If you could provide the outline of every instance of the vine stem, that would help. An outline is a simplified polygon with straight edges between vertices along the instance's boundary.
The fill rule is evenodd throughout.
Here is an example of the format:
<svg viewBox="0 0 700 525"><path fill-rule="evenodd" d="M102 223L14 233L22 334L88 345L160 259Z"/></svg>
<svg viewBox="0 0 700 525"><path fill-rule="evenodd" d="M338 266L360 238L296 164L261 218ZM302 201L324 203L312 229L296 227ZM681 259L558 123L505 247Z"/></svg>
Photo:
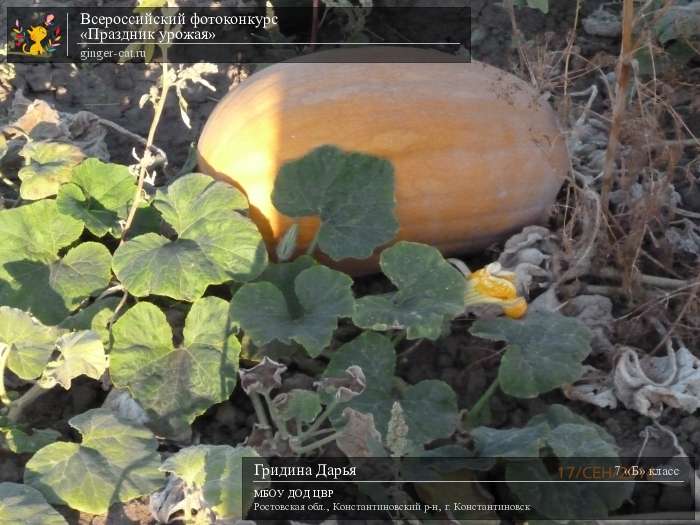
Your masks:
<svg viewBox="0 0 700 525"><path fill-rule="evenodd" d="M166 55L167 51L164 47L163 53L161 93L154 107L154 115L145 144L144 155L139 164L139 172L137 182L137 188L135 191L133 200L123 227L119 247L125 242L128 231L132 224L140 203L143 191L144 183L147 172L148 158L154 145L154 140L156 131L164 110L168 92L171 86L169 71L169 66ZM124 291L121 299L114 312L109 324L111 336L111 326L128 299L128 291Z"/></svg>
<svg viewBox="0 0 700 525"><path fill-rule="evenodd" d="M307 445L298 447L293 445L290 445L294 452L298 454L305 454L332 442L336 440L341 434L340 432L334 432L333 434Z"/></svg>
<svg viewBox="0 0 700 525"><path fill-rule="evenodd" d="M147 159L151 154L151 150L154 143L155 134L163 112L171 84L169 76L169 65L165 60L162 64L162 80L161 93L155 105L154 115L145 144L144 156L141 160L139 167L139 171L136 191L126 220L123 229L119 245L125 243L126 235L132 224L137 210L140 203L145 179L147 172ZM166 60L165 51L163 59Z"/></svg>
<svg viewBox="0 0 700 525"><path fill-rule="evenodd" d="M7 361L10 351L10 346L6 344L2 343L0 346L0 401L6 406L10 405L11 401L8 396L6 390L4 383L4 374Z"/></svg>
<svg viewBox="0 0 700 525"><path fill-rule="evenodd" d="M287 438L289 434L287 430L286 422L282 420L278 412L273 404L268 391L262 394L265 401L269 410L270 417L274 423L282 438Z"/></svg>
<svg viewBox="0 0 700 525"><path fill-rule="evenodd" d="M476 422L478 417L496 392L499 386L499 380L497 376L485 392L481 396L469 411L467 412L465 424L464 426L468 428L472 428Z"/></svg>
<svg viewBox="0 0 700 525"><path fill-rule="evenodd" d="M7 415L7 419L12 422L16 422L19 421L25 409L39 397L50 390L43 388L36 383L20 397L11 403Z"/></svg>
<svg viewBox="0 0 700 525"><path fill-rule="evenodd" d="M314 423L303 432L296 437L299 442L312 436L329 417L334 410L338 406L339 402L336 398L332 398L334 399L328 404L323 412L314 422Z"/></svg>
<svg viewBox="0 0 700 525"><path fill-rule="evenodd" d="M261 396L255 392L251 392L249 397L254 408L259 423L263 429L268 430L272 428L263 405Z"/></svg>

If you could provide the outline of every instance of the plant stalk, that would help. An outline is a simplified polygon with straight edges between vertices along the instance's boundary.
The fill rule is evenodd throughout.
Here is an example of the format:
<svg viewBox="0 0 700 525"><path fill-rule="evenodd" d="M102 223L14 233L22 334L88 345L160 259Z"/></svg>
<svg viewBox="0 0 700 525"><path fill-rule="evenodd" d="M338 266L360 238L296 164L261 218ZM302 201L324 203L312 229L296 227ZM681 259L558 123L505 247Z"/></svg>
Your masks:
<svg viewBox="0 0 700 525"><path fill-rule="evenodd" d="M25 409L39 397L51 390L43 388L36 383L20 397L11 403L7 415L8 420L12 422L16 422L20 420Z"/></svg>
<svg viewBox="0 0 700 525"><path fill-rule="evenodd" d="M268 392L262 394L263 397L268 407L270 416L272 420L280 434L280 438L287 438L289 435L287 428L286 422L281 419L278 412L273 404Z"/></svg>
<svg viewBox="0 0 700 525"><path fill-rule="evenodd" d="M252 392L249 396L255 411L257 419L262 428L266 429L270 429L272 428L266 412L262 402L261 396L257 392Z"/></svg>
<svg viewBox="0 0 700 525"><path fill-rule="evenodd" d="M631 62L633 47L634 5L632 0L623 0L622 19L622 40L616 75L616 89L612 112L612 119L609 136L609 140L604 162L601 190L601 200L603 212L608 214L609 208L609 195L613 186L616 159L619 146L619 137L626 105L628 86L631 74Z"/></svg>
<svg viewBox="0 0 700 525"><path fill-rule="evenodd" d="M298 441L300 442L308 438L314 434L327 419L328 419L339 403L339 402L336 398L332 398L334 399L327 405L325 409L314 422L313 424L300 434L297 437Z"/></svg>
<svg viewBox="0 0 700 525"><path fill-rule="evenodd" d="M295 453L300 454L304 454L310 452L319 448L336 440L341 434L340 432L335 432L328 436L310 444L300 447L290 444Z"/></svg>
<svg viewBox="0 0 700 525"><path fill-rule="evenodd" d="M144 156L141 160L139 168L137 187L127 218L124 225L120 241L120 245L125 242L126 235L131 226L140 203L145 179L147 172L147 166L146 157L151 154L150 152L154 142L155 134L165 106L168 92L171 86L169 75L169 64L163 61L162 68L162 80L161 93L155 106L154 115L145 144Z"/></svg>
<svg viewBox="0 0 700 525"><path fill-rule="evenodd" d="M0 346L0 401L6 406L10 405L11 401L8 396L6 390L4 383L4 374L11 347L9 345L2 343Z"/></svg>
<svg viewBox="0 0 700 525"><path fill-rule="evenodd" d="M474 427L480 415L498 389L499 385L498 375L485 392L481 396L473 406L467 413L464 424L464 427L468 429Z"/></svg>

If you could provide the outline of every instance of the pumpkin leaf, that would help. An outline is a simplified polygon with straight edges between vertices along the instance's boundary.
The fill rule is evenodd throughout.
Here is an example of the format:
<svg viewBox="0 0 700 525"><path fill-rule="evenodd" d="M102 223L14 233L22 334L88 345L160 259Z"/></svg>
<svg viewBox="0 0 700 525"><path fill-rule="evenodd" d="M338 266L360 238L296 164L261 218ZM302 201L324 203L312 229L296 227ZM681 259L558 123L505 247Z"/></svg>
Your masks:
<svg viewBox="0 0 700 525"><path fill-rule="evenodd" d="M584 417L576 414L566 407L558 404L554 404L549 406L546 412L533 417L528 421L528 426L533 426L542 423L546 423L552 428L567 424L583 425L587 427L596 430L597 438L606 442L611 445L615 446L615 440L605 429L591 422ZM594 455L589 456L594 458Z"/></svg>
<svg viewBox="0 0 700 525"><path fill-rule="evenodd" d="M581 361L591 352L590 340L592 336L589 330L579 320L553 313L535 312L520 320L502 318L476 321L469 331L474 335L486 339L507 342L506 352L502 358L498 376L501 389L509 395L522 398L531 398L565 384L571 383L577 380L583 372Z"/></svg>
<svg viewBox="0 0 700 525"><path fill-rule="evenodd" d="M57 345L60 355L54 360L48 363L38 381L39 386L45 389L49 389L59 385L66 389L70 389L72 380L79 376L84 375L94 379L99 379L107 368L107 357L100 336L96 333L88 330L64 335L58 340Z"/></svg>
<svg viewBox="0 0 700 525"><path fill-rule="evenodd" d="M286 393L280 394L273 400L275 409L282 420L286 421L295 420L301 423L312 423L321 412L322 408L320 397L318 393L312 391L301 389L294 389Z"/></svg>
<svg viewBox="0 0 700 525"><path fill-rule="evenodd" d="M84 161L73 169L72 176L69 183L65 184L59 189L57 199L58 210L62 213L70 216L82 222L89 231L98 237L102 237L108 233L115 237L120 237L121 231L120 220L126 219L130 203L133 199L136 189L136 182L126 166L102 162L94 157Z"/></svg>
<svg viewBox="0 0 700 525"><path fill-rule="evenodd" d="M67 521L54 509L48 504L41 492L29 486L15 483L2 482L0 486L0 525L67 525Z"/></svg>
<svg viewBox="0 0 700 525"><path fill-rule="evenodd" d="M91 295L104 289L109 284L111 255L105 246L92 242L84 243L72 249L61 259L58 254L59 250L68 246L78 239L83 230L82 223L58 212L55 201L45 200L16 208L0 211L0 303L29 311L41 321L52 324L61 322L84 300Z"/></svg>
<svg viewBox="0 0 700 525"><path fill-rule="evenodd" d="M527 7L539 10L544 14L548 14L549 10L549 0L516 0L514 5L521 7L527 6Z"/></svg>
<svg viewBox="0 0 700 525"><path fill-rule="evenodd" d="M261 235L252 221L238 212L248 208L246 198L232 186L216 181L205 175L193 173L178 179L165 190L160 189L153 203L164 219L172 226L178 235L178 239L172 241L158 234L150 233L138 236L121 245L114 253L113 271L131 294L139 297L155 294L192 302L202 296L209 285L219 284L232 280L249 282L261 273L267 262L267 253Z"/></svg>
<svg viewBox="0 0 700 525"><path fill-rule="evenodd" d="M113 296L109 296L98 300L86 307L81 309L75 314L63 320L58 327L74 331L85 330L91 330L99 335L103 343L106 347L110 345L110 335L108 325L114 315L116 308L120 301L119 297Z"/></svg>
<svg viewBox="0 0 700 525"><path fill-rule="evenodd" d="M223 299L208 297L194 302L185 323L183 344L177 348L173 346L173 334L164 314L155 305L145 302L138 303L123 315L113 326L114 343L110 355L110 376L118 388L128 388L132 396L146 411L158 434L179 437L190 432L190 423L211 406L228 398L236 385L240 348L229 314L229 305Z"/></svg>
<svg viewBox="0 0 700 525"><path fill-rule="evenodd" d="M663 10L655 25L655 32L660 44L665 45L672 41L677 40L685 42L697 40L700 35L700 4L697 2L691 2L686 5L677 5L677 3L668 6L668 8Z"/></svg>
<svg viewBox="0 0 700 525"><path fill-rule="evenodd" d="M550 428L547 424L543 423L537 425L527 426L523 428L503 429L496 429L484 426L473 429L470 433L474 441L476 449L480 456L492 458L507 457L521 458L526 457L539 457L539 451L543 447Z"/></svg>
<svg viewBox="0 0 700 525"><path fill-rule="evenodd" d="M441 334L445 320L449 320L464 311L465 279L442 256L438 250L429 246L410 242L402 241L381 253L380 265L384 273L399 290L396 292L378 296L367 296L357 300L353 320L359 326L366 329L377 330L406 329L408 339L426 338L436 340Z"/></svg>
<svg viewBox="0 0 700 525"><path fill-rule="evenodd" d="M57 442L40 449L27 463L24 478L25 483L41 491L50 503L66 505L77 510L93 514L104 514L114 502L123 502L152 493L163 484L163 474L159 472L160 460L157 450L157 442L151 431L116 416L106 409L93 409L70 419L68 423L82 435L82 444L67 442Z"/></svg>
<svg viewBox="0 0 700 525"><path fill-rule="evenodd" d="M65 331L55 327L45 326L29 314L21 310L5 306L0 306L0 345L5 345L8 351L6 367L22 379L27 380L35 379L41 375L55 348L57 340Z"/></svg>
<svg viewBox="0 0 700 525"><path fill-rule="evenodd" d="M574 469L589 464L592 458L596 458L596 465L608 463L602 458L610 458L608 466L612 468L619 461L613 438L601 427L592 423L561 405L551 405L545 413L532 418L525 427L512 429L495 429L487 427L479 427L471 431L477 451L481 457L500 458L515 458L506 464L506 477L510 488L521 501L527 501L541 514L552 519L606 517L609 510L617 508L631 495L633 484L618 483L561 483L556 491L542 490L547 484L527 483L517 483L522 480L547 482L558 478L549 473L545 465L539 458L544 449L556 456L561 467ZM516 458L531 458L522 462Z"/></svg>
<svg viewBox="0 0 700 525"><path fill-rule="evenodd" d="M375 248L393 240L398 230L398 223L394 215L395 204L393 167L387 160L356 152L344 152L336 147L327 145L317 148L301 158L287 163L282 166L276 179L272 195L272 203L282 213L290 217L319 216L320 225L317 235L318 246L322 251L335 260L351 257L360 259L369 257Z"/></svg>
<svg viewBox="0 0 700 525"><path fill-rule="evenodd" d="M225 445L216 446L208 445L199 445L185 448L166 459L161 467L162 471L172 473L182 479L189 488L199 494L209 508L213 509L218 519L234 521L243 517L252 502L253 486L245 487L242 482L243 458L260 457L252 447L233 447Z"/></svg>
<svg viewBox="0 0 700 525"><path fill-rule="evenodd" d="M60 185L69 181L74 167L83 160L84 156L81 149L71 144L45 142L28 142L19 153L25 158L25 166L19 170L18 175L21 181L20 194L24 200L37 200L54 195L58 192Z"/></svg>
<svg viewBox="0 0 700 525"><path fill-rule="evenodd" d="M9 424L0 419L0 450L8 450L16 454L32 454L47 445L56 441L62 434L52 429L35 429L29 434L22 429L14 425Z"/></svg>
<svg viewBox="0 0 700 525"><path fill-rule="evenodd" d="M421 446L437 439L448 437L454 432L457 422L457 400L454 392L444 381L428 380L406 387L401 394L394 392L393 385L396 362L396 354L391 342L385 337L376 333L366 332L337 349L332 355L323 377L333 377L342 376L348 367L354 365L359 366L365 374L366 387L364 392L339 407L332 418L334 425L339 429L343 427L342 409L349 407L358 412L373 415L376 428L386 439L393 406L397 400L400 404L405 422L408 426L408 432L405 437L413 444Z"/></svg>
<svg viewBox="0 0 700 525"><path fill-rule="evenodd" d="M299 343L311 357L317 357L330 342L339 318L351 316L354 301L351 289L352 279L344 274L322 266L314 266L301 270L308 262L275 264L267 276L275 282L265 281L245 284L235 294L232 301L232 313L234 318L258 346L277 340L285 344Z"/></svg>

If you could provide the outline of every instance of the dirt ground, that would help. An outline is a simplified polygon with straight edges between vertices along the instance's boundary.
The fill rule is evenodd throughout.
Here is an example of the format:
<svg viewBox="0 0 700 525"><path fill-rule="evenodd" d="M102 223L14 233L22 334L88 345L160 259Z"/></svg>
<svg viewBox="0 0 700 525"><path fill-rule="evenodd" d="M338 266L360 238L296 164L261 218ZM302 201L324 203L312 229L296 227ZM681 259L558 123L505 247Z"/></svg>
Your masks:
<svg viewBox="0 0 700 525"><path fill-rule="evenodd" d="M11 72L0 63L0 123L16 118L13 102L20 94L27 98L44 100L61 112L89 111L139 136L146 137L152 109L139 109L139 99L150 89L158 73L157 65L116 64L58 64L16 65ZM409 384L425 379L443 379L457 392L460 407L470 407L494 379L501 347L469 336L467 323L456 321L450 336L436 343L424 342L411 353L411 359L399 360L399 373ZM168 102L155 142L168 154L168 169L175 174L186 163L203 125L218 100L255 70L255 65L217 64L217 72L205 77L217 89L214 93L198 85L186 91L192 128L184 126L174 95ZM501 427L521 426L550 403L562 403L604 427L614 436L626 456L636 456L645 441L645 430L651 420L627 409L610 410L567 399L559 390L532 400L519 400L498 394L491 402L492 426ZM526 75L515 46L509 12L490 0L472 1L472 58ZM664 303L644 310L644 315L626 315L646 302L637 295L638 283L622 283L628 293L613 296L613 325L609 333L611 341L651 351L659 338L649 340L651 318L677 318L679 304ZM547 16L534 9L518 9L517 23L523 38L539 50L564 50L576 17L576 2L553 1L551 11ZM255 420L248 399L238 387L230 401L216 406L194 424L196 436L202 443L242 443ZM37 426L61 422L58 429L68 436L72 435L65 422L70 416L99 405L106 395L96 381L80 381L70 392L56 391L36 404L31 417ZM576 40L577 54L608 72L613 71L619 49L619 36L592 35L579 27ZM673 430L687 455L700 457L700 417L668 409L658 422ZM71 523L145 524L153 522L144 504L138 501L114 510L108 517L95 517L64 511ZM700 200L697 189L698 171L687 168L689 152L681 152L673 166L689 175L677 179L676 189L690 212L700 213ZM112 162L133 163L131 151L137 144L133 137L108 129L105 139ZM674 510L674 492L665 488L645 492L639 510L659 511ZM24 457L0 454L0 481L21 481ZM550 89L551 101L561 114L564 128L571 122L559 85L542 85ZM571 194L563 191L550 224L554 230L562 225ZM291 369L290 387L310 386L314 378L299 367ZM683 115L689 131L700 133L700 107L689 108ZM616 5L600 1L585 1L578 19L583 20L605 3L616 14ZM645 446L665 454L672 450L669 439L650 439ZM582 75L569 89L577 92L601 80ZM469 264L491 260L501 249L496 245L492 251L466 259ZM683 261L662 259L677 272L679 268L692 268L692 253ZM595 102L594 110L609 116L610 99L605 95ZM441 30L425 20L425 36L447 38L451 34L437 34ZM659 127L673 133L674 121L658 116ZM682 333L697 338L697 323ZM697 63L677 75L695 75ZM74 2L51 2L76 5L95 4L81 0ZM373 287L371 279L359 283L358 287ZM679 277L693 279L692 269ZM663 258L663 246L653 253ZM0 29L6 25L0 12Z"/></svg>

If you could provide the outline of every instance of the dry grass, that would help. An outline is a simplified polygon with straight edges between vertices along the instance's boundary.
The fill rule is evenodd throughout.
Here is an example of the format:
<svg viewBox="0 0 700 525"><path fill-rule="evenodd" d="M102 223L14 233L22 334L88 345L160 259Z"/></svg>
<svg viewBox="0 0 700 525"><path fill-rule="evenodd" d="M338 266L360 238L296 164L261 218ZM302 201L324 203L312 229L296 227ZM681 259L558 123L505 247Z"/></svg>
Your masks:
<svg viewBox="0 0 700 525"><path fill-rule="evenodd" d="M593 292L609 295L615 304L618 340L654 352L663 347L669 336L679 337L692 348L700 342L700 258L679 250L668 240L667 231L682 224L700 233L700 213L683 208L677 199L677 189L685 185L692 190L698 182L695 173L700 162L700 143L685 121L700 99L700 83L688 77L689 70L675 69L658 71L653 60L651 74L642 74L635 58L640 50L648 51L656 59L663 58L664 51L656 41L653 29L656 21L671 4L652 12L646 4L635 12L632 0L624 0L622 12L622 35L619 55L601 54L594 57L582 57L576 45L579 30L581 4L579 0L573 25L563 49L551 49L551 41L545 37L536 42L526 42L517 27L517 12L508 4L517 50L517 68L521 75L551 97L569 137L572 162L569 183L562 192L553 221L562 240L563 253L559 262L559 293L563 301L576 294ZM653 319L660 321L666 331L663 335L653 328Z"/></svg>

